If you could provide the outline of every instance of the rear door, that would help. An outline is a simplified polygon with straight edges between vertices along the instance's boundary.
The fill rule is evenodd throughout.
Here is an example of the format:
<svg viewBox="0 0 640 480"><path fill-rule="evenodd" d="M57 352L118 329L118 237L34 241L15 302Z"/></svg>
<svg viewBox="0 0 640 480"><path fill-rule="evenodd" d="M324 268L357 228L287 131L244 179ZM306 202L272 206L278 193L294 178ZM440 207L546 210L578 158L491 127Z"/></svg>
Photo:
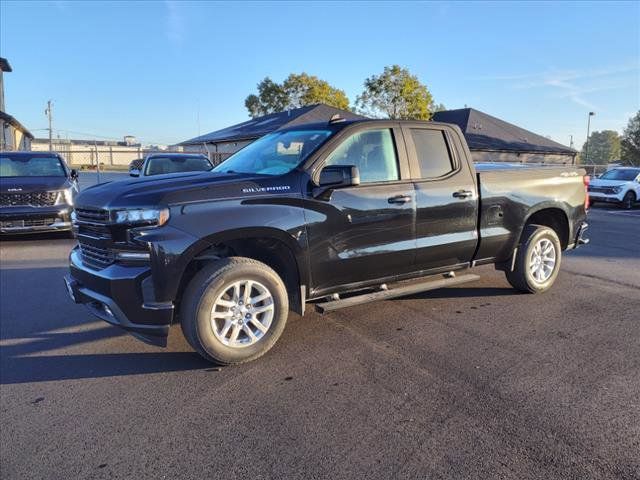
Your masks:
<svg viewBox="0 0 640 480"><path fill-rule="evenodd" d="M407 123L403 126L403 130L411 171L416 191L416 270L425 270L451 266L462 265L471 261L478 243L477 223L478 215L478 195L475 179L471 171L463 148L456 132L443 126Z"/></svg>
<svg viewBox="0 0 640 480"><path fill-rule="evenodd" d="M382 124L360 126L345 133L335 148L320 157L320 165L353 165L359 168L361 185L332 190L329 195L307 199L306 209L311 271L314 291L329 289L335 286L356 284L409 272L414 268L415 252L415 233L414 229L416 208L414 184L409 177L409 172L401 129L395 121Z"/></svg>

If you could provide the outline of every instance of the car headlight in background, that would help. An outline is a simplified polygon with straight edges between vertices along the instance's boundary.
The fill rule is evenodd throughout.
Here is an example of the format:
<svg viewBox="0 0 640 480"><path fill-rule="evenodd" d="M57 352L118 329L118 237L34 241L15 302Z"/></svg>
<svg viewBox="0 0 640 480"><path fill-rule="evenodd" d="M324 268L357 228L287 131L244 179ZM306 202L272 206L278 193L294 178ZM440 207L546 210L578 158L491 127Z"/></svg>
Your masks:
<svg viewBox="0 0 640 480"><path fill-rule="evenodd" d="M617 186L619 187L613 187L612 190L615 194L617 194L621 193L623 187L621 186Z"/></svg>
<svg viewBox="0 0 640 480"><path fill-rule="evenodd" d="M63 190L57 191L57 195L55 205L73 205L73 188L71 187Z"/></svg>
<svg viewBox="0 0 640 480"><path fill-rule="evenodd" d="M119 210L114 212L114 222L120 224L129 224L148 225L163 226L169 219L170 214L168 208L162 208L158 209L150 208L137 209Z"/></svg>

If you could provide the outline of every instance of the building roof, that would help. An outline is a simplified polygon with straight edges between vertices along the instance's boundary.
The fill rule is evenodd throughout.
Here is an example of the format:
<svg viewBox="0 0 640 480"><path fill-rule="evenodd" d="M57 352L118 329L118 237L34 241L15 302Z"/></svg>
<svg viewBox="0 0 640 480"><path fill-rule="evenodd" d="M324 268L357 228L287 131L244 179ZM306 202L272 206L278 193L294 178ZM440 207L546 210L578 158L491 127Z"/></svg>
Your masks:
<svg viewBox="0 0 640 480"><path fill-rule="evenodd" d="M577 155L576 151L559 143L504 121L480 111L470 108L444 111L435 113L433 117L434 121L456 124L460 127L471 150L500 151L527 153L556 153L568 155Z"/></svg>
<svg viewBox="0 0 640 480"><path fill-rule="evenodd" d="M7 59L2 57L0 57L0 71L5 72L12 72L12 69Z"/></svg>
<svg viewBox="0 0 640 480"><path fill-rule="evenodd" d="M31 132L24 127L19 121L12 116L0 110L0 119L11 125L18 130L20 130L27 137L33 140L34 138Z"/></svg>
<svg viewBox="0 0 640 480"><path fill-rule="evenodd" d="M333 115L338 114L343 118L350 120L365 119L366 117L323 104L315 104L281 112L275 113L256 118L179 143L178 145L190 145L208 143L233 142L247 140L253 140L281 128L310 123L328 122Z"/></svg>
<svg viewBox="0 0 640 480"><path fill-rule="evenodd" d="M124 141L106 140L78 139L53 138L51 142L57 144L78 145L101 146L135 147L136 148L142 145L139 143L131 144ZM33 143L38 144L49 144L49 138L35 138Z"/></svg>

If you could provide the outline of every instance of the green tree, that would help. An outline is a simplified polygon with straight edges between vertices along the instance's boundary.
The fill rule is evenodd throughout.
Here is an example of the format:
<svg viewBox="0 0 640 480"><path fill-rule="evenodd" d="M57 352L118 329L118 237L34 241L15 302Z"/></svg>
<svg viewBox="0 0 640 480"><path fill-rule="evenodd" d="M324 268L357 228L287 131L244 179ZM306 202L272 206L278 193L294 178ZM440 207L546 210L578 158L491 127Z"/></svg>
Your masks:
<svg viewBox="0 0 640 480"><path fill-rule="evenodd" d="M258 90L258 94L251 94L245 100L245 104L250 116L254 118L268 114L285 110L289 101L288 95L284 90L282 86L272 81L268 76L257 85Z"/></svg>
<svg viewBox="0 0 640 480"><path fill-rule="evenodd" d="M363 114L378 117L384 117L394 119L408 119L429 120L434 110L433 99L427 87L421 83L416 76L411 74L408 70L397 65L385 67L383 73L379 75L373 75L365 80L363 93L356 99L356 105Z"/></svg>
<svg viewBox="0 0 640 480"><path fill-rule="evenodd" d="M433 106L432 113L435 113L448 110L447 109L446 106L442 103L438 103Z"/></svg>
<svg viewBox="0 0 640 480"><path fill-rule="evenodd" d="M617 132L612 130L605 130L603 131L595 131L591 133L588 142L585 143L582 149L581 156L582 161L586 163L601 165L612 163L620 160L620 151L621 149L620 138Z"/></svg>
<svg viewBox="0 0 640 480"><path fill-rule="evenodd" d="M640 111L638 111L635 116L630 118L627 126L624 131L621 142L621 159L625 165L640 166Z"/></svg>
<svg viewBox="0 0 640 480"><path fill-rule="evenodd" d="M314 104L321 103L347 110L349 109L349 100L344 91L331 86L328 82L304 73L298 74L290 74L281 85L267 77L258 84L258 93L249 95L245 100L245 105L251 117L255 118L263 115Z"/></svg>
<svg viewBox="0 0 640 480"><path fill-rule="evenodd" d="M283 88L288 96L288 108L298 108L303 106L321 103L345 110L349 110L349 100L344 91L331 86L328 82L322 80L315 76L311 76L303 72L300 74L290 74L283 83Z"/></svg>

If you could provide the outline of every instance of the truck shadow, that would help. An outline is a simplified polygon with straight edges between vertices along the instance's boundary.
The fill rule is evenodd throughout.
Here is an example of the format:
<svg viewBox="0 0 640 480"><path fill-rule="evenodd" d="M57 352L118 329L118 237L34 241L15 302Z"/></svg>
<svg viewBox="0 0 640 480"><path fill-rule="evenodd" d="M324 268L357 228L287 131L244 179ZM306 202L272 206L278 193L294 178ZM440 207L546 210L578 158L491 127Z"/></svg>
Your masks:
<svg viewBox="0 0 640 480"><path fill-rule="evenodd" d="M461 298L484 297L507 296L520 295L520 292L510 287L471 287L459 288L443 288L402 297L402 299L430 299Z"/></svg>
<svg viewBox="0 0 640 480"><path fill-rule="evenodd" d="M74 304L69 300L61 279L67 268L42 266L22 268L14 266L8 269L4 263L0 273L1 298L0 307L0 384L9 384L116 376L123 376L207 368L211 365L192 352L179 334L170 338L170 350L149 351L148 347L129 337L125 332L93 318L85 308ZM111 351L116 350L124 353L100 353L105 350ZM140 348L135 352L134 344Z"/></svg>
<svg viewBox="0 0 640 480"><path fill-rule="evenodd" d="M183 351L133 352L119 353L94 353L43 355L43 353L70 348L76 348L99 342L114 340L118 341L120 336L126 342L127 334L115 327L105 326L93 329L73 332L43 332L9 340L3 339L0 357L0 384L13 384L77 379L135 375L176 371L195 370L211 367L211 364L200 358L195 352Z"/></svg>
<svg viewBox="0 0 640 480"><path fill-rule="evenodd" d="M167 352L165 353L131 353L59 355L4 358L0 378L0 384L15 384L106 377L135 375L181 371L198 370L213 366L193 352Z"/></svg>

